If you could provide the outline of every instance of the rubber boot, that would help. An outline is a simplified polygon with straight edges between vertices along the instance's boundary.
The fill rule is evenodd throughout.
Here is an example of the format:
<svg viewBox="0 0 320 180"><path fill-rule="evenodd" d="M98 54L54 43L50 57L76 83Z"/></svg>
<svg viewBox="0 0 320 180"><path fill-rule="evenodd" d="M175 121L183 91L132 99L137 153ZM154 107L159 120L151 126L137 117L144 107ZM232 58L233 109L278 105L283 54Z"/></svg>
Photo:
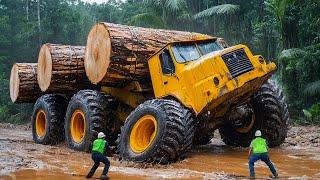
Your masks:
<svg viewBox="0 0 320 180"><path fill-rule="evenodd" d="M94 174L95 173L90 171L87 175L86 178L88 178L88 179L92 177Z"/></svg>
<svg viewBox="0 0 320 180"><path fill-rule="evenodd" d="M279 175L278 177L278 174L274 174L276 175L271 175L268 177L278 179Z"/></svg>
<svg viewBox="0 0 320 180"><path fill-rule="evenodd" d="M101 175L100 180L108 180L109 178L109 177L105 175Z"/></svg>

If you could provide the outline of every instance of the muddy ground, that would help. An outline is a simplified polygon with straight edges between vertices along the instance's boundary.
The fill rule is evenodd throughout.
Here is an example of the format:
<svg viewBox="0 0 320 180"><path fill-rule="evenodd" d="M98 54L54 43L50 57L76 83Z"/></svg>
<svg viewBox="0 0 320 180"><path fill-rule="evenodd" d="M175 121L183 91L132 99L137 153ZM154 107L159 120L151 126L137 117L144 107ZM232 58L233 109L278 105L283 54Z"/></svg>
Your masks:
<svg viewBox="0 0 320 180"><path fill-rule="evenodd" d="M26 125L16 126L9 124L0 124L0 180L13 179L84 179L85 175L92 164L89 154L68 149L64 143L55 146L48 146L35 144L32 139L30 127ZM225 146L216 131L216 135L210 145L194 147L188 158L180 162L165 166L139 164L128 162L122 162L118 161L117 157L110 157L111 165L109 176L113 179L153 179L172 178L176 179L180 178L185 179L246 179L248 175L247 160L247 148L234 148ZM306 127L298 126L290 127L286 141L281 147L271 149L270 155L271 159L275 164L279 172L280 177L284 179L320 179L320 127L312 126ZM270 173L263 163L259 162L256 165L256 173L257 177L264 179L268 178ZM93 177L98 178L102 170L101 166Z"/></svg>

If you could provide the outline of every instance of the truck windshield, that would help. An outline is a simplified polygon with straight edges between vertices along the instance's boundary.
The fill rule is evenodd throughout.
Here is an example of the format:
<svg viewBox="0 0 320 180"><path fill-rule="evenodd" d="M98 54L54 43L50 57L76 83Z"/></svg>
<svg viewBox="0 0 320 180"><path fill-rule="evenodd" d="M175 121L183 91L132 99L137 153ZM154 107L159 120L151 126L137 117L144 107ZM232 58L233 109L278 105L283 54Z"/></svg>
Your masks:
<svg viewBox="0 0 320 180"><path fill-rule="evenodd" d="M174 54L175 58L178 63L182 63L195 60L200 58L201 55L200 54L195 44L177 44L172 47L172 50Z"/></svg>
<svg viewBox="0 0 320 180"><path fill-rule="evenodd" d="M198 43L198 46L203 56L204 55L205 55L211 52L217 51L223 49L216 41L212 42L213 41L209 42L204 42Z"/></svg>

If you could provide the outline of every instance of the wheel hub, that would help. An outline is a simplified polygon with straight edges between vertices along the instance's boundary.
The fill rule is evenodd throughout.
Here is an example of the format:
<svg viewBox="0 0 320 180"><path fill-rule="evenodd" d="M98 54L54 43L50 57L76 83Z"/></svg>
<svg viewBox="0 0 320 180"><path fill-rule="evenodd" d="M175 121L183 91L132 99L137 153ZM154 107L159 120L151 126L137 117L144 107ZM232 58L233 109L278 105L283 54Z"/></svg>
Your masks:
<svg viewBox="0 0 320 180"><path fill-rule="evenodd" d="M156 119L153 116L149 115L145 115L138 120L133 127L130 136L130 146L133 152L137 153L141 153L147 149L152 143L157 133L157 123Z"/></svg>
<svg viewBox="0 0 320 180"><path fill-rule="evenodd" d="M240 133L246 133L250 131L252 129L256 119L252 108L250 105L244 105L239 107L238 107L230 113L229 120L229 121L235 130Z"/></svg>
<svg viewBox="0 0 320 180"><path fill-rule="evenodd" d="M83 140L85 136L86 130L85 116L83 112L80 110L75 110L71 118L71 127L70 125L71 130L71 134L73 141L77 143L81 143Z"/></svg>
<svg viewBox="0 0 320 180"><path fill-rule="evenodd" d="M36 115L36 133L39 138L41 138L45 136L46 132L46 115L44 111L43 110L39 110Z"/></svg>
<svg viewBox="0 0 320 180"><path fill-rule="evenodd" d="M239 124L237 126L236 131L241 133L245 133L249 132L252 128L254 124L255 120L255 116L253 113L251 116L244 118L246 119L241 120Z"/></svg>

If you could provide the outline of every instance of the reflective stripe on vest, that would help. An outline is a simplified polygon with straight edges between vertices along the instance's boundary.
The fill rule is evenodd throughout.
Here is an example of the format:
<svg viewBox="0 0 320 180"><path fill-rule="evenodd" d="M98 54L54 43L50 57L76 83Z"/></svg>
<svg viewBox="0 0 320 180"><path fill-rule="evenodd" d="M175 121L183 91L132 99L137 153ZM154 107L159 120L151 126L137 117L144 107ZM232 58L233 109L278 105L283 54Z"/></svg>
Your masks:
<svg viewBox="0 0 320 180"><path fill-rule="evenodd" d="M264 153L268 152L267 147L266 140L260 137L256 137L258 138L255 138L252 142L253 153Z"/></svg>
<svg viewBox="0 0 320 180"><path fill-rule="evenodd" d="M101 152L99 153L104 154L105 144L106 146L106 141L102 139L96 139L93 143L92 153L93 152Z"/></svg>

